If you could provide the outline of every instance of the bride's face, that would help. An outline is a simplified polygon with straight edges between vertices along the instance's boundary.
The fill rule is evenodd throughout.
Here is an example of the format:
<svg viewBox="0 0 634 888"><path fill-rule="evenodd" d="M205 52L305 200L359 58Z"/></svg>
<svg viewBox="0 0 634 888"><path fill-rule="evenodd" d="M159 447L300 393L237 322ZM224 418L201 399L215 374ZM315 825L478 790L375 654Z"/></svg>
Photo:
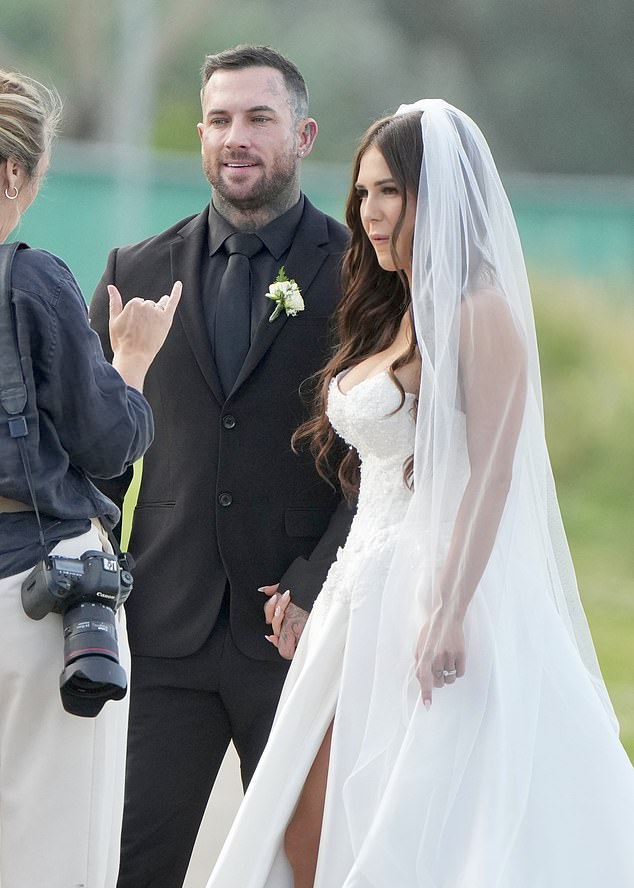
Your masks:
<svg viewBox="0 0 634 888"><path fill-rule="evenodd" d="M365 231L375 250L379 264L385 270L390 271L403 270L411 284L411 262L416 203L414 197L410 195L406 202L406 208L402 226L395 244L397 263L395 263L391 247L393 232L400 216L405 196L399 188L383 156L375 146L369 148L363 155L355 188L360 201L360 218Z"/></svg>

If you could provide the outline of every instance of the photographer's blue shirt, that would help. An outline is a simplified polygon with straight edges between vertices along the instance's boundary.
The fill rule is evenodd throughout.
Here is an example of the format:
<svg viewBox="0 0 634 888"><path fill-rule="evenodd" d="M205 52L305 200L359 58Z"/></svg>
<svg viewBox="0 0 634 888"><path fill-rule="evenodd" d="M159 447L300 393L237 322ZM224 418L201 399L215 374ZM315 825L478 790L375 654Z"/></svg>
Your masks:
<svg viewBox="0 0 634 888"><path fill-rule="evenodd" d="M99 339L90 328L84 299L72 274L61 260L47 252L25 248L17 251L12 270L13 303L17 340L28 390L26 415L29 431L26 439L32 475L48 552L60 541L86 532L91 518L98 517L110 528L120 519L118 508L93 485L87 475L103 479L120 475L149 447L154 433L151 408L141 393L127 384L104 357ZM0 513L0 578L31 568L42 556L34 512ZM0 495L31 505L30 494L16 441L9 436L8 416L0 406Z"/></svg>

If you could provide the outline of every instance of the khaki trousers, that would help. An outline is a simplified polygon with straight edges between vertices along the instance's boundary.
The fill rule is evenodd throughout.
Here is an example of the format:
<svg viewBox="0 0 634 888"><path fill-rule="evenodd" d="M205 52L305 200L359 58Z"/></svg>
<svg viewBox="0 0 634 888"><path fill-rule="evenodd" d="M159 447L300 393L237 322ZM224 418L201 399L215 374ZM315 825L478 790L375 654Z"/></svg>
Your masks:
<svg viewBox="0 0 634 888"><path fill-rule="evenodd" d="M59 676L62 668L63 646L61 615L50 614L40 621L33 621L23 613L19 591L26 572L0 580L0 888L114 888L117 878L123 797L128 700L107 702L98 718L81 718L64 712L59 695ZM75 557L90 549L102 549L99 531L94 525L87 533L59 544L54 551ZM118 615L120 661L129 676L129 655L123 610Z"/></svg>

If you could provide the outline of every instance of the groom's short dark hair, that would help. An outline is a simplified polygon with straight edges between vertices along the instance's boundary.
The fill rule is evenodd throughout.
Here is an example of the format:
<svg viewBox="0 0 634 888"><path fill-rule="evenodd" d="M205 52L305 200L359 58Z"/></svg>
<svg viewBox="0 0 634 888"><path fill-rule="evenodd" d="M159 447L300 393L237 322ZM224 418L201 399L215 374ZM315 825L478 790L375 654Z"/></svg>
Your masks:
<svg viewBox="0 0 634 888"><path fill-rule="evenodd" d="M279 71L282 75L292 103L292 111L297 120L308 116L308 92L305 81L300 71L293 63L271 47L243 44L206 57L202 70L202 92L211 76L218 70L238 70L251 67L270 67Z"/></svg>

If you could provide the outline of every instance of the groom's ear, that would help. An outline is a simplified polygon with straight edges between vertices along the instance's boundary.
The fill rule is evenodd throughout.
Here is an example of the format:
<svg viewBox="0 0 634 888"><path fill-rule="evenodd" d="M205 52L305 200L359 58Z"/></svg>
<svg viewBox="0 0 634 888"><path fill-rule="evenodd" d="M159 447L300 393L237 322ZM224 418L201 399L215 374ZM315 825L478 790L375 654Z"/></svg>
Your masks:
<svg viewBox="0 0 634 888"><path fill-rule="evenodd" d="M312 118L303 118L299 125L298 142L298 157L306 157L311 151L318 132L318 126L316 121Z"/></svg>

